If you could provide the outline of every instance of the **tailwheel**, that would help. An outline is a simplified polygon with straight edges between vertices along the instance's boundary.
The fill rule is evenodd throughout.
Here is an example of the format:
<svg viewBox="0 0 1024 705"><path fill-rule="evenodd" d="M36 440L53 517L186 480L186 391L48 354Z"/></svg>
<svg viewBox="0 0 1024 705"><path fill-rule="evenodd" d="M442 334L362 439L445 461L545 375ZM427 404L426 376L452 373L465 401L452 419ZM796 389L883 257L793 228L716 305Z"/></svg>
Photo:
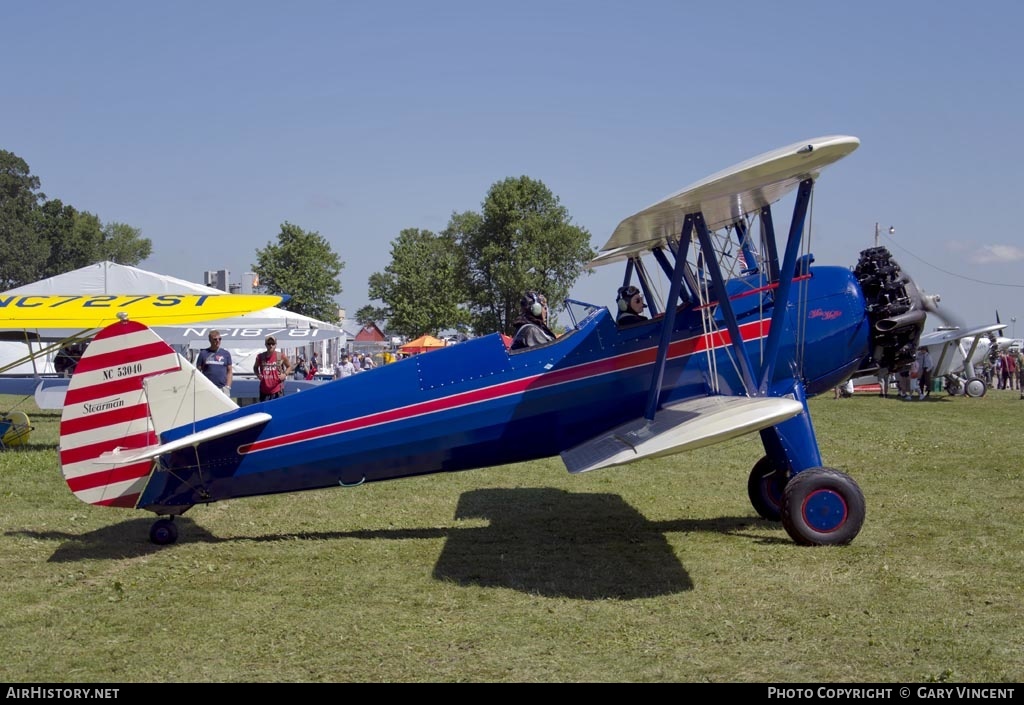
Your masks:
<svg viewBox="0 0 1024 705"><path fill-rule="evenodd" d="M783 525L790 537L798 544L811 546L848 544L858 535L865 518L865 499L857 483L845 473L829 468L820 467L805 470L795 474L786 485L783 494L781 517Z"/></svg>
<svg viewBox="0 0 1024 705"><path fill-rule="evenodd" d="M169 545L174 543L178 537L178 530L172 518L162 518L155 521L151 527L150 532L150 539L152 543L159 545Z"/></svg>
<svg viewBox="0 0 1024 705"><path fill-rule="evenodd" d="M985 381L977 377L972 377L967 382L965 386L965 392L968 397L983 397L987 390L987 385Z"/></svg>
<svg viewBox="0 0 1024 705"><path fill-rule="evenodd" d="M748 478L748 495L754 508L760 516L767 520L780 521L784 490L789 478L787 470L777 468L773 465L767 456L763 456L753 467Z"/></svg>

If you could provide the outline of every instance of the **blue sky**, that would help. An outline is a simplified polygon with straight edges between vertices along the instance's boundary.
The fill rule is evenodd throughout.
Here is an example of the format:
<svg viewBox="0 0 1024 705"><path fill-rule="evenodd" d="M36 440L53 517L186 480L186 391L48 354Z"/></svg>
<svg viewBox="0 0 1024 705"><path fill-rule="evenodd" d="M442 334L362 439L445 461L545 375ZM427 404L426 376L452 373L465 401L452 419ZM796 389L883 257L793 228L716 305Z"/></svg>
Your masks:
<svg viewBox="0 0 1024 705"><path fill-rule="evenodd" d="M966 4L923 2L743 2L560 0L541 2L235 2L0 1L8 67L1 86L0 147L25 158L47 196L140 229L155 247L141 267L199 282L205 270L228 269L237 282L285 221L322 234L346 263L339 302L352 315L367 302L367 277L388 265L391 243L403 228L443 229L452 213L478 209L493 182L523 174L544 182L599 248L622 218L714 172L763 152L810 137L843 133L861 138L861 148L823 173L816 193L812 224L817 263L850 266L874 240L875 222L900 263L949 310L980 324L1024 316L1024 239L1020 232L1021 139L1024 3L997 1ZM613 265L577 282L573 297L611 306L621 272Z"/></svg>

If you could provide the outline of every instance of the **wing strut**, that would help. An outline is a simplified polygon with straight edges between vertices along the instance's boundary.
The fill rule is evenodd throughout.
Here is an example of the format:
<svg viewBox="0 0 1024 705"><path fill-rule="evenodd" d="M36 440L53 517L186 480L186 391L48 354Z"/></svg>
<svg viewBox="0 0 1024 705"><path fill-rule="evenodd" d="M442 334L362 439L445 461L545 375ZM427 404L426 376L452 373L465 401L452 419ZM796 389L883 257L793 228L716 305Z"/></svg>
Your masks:
<svg viewBox="0 0 1024 705"><path fill-rule="evenodd" d="M783 264L779 275L769 334L765 349L761 374L758 388L759 394L766 394L774 372L776 362L782 341L783 327L783 318L787 312L790 288L796 275L795 271L802 238L803 227L814 184L814 179L806 179L800 183L794 207Z"/></svg>
<svg viewBox="0 0 1024 705"><path fill-rule="evenodd" d="M635 266L650 316L653 317L660 314L657 300L651 288L650 278L642 260L639 258L635 258Z"/></svg>
<svg viewBox="0 0 1024 705"><path fill-rule="evenodd" d="M683 280L687 287L688 293L682 300L683 305L687 304L691 301L696 301L700 300L700 291L695 279L690 268L685 266L683 273ZM674 269L663 248L658 247L651 249L651 252L663 271L666 277L671 281L672 274ZM666 305L669 305L669 300L666 299ZM674 255L677 253L670 249Z"/></svg>
<svg viewBox="0 0 1024 705"><path fill-rule="evenodd" d="M666 310L663 322L645 415L647 421L653 421L657 410L664 374L668 351L674 329L683 279L683 274L687 267L687 259L688 249L694 225L694 216L689 214L685 216L675 263L671 276L669 293L666 299Z"/></svg>
<svg viewBox="0 0 1024 705"><path fill-rule="evenodd" d="M779 262L772 213L770 204L761 208L760 215L760 221L763 235L762 239L766 251L769 270L770 282L775 282L779 281Z"/></svg>

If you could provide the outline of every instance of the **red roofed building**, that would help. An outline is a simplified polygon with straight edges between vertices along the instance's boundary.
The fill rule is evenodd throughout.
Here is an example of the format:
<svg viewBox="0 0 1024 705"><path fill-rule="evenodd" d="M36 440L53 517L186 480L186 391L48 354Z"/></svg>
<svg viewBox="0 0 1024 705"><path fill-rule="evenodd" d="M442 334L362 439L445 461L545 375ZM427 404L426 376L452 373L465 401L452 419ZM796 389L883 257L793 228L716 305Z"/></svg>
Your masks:
<svg viewBox="0 0 1024 705"><path fill-rule="evenodd" d="M374 323L361 328L351 341L351 351L356 353L361 352L372 355L383 351L387 349L388 345L387 339L383 332Z"/></svg>

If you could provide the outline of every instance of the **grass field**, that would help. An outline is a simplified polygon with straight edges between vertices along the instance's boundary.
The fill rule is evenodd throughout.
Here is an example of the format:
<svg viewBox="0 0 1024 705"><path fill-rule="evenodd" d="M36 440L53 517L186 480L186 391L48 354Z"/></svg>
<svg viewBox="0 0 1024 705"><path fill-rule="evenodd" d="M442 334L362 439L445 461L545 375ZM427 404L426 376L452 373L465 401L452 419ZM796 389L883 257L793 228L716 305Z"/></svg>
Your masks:
<svg viewBox="0 0 1024 705"><path fill-rule="evenodd" d="M780 525L759 519L746 496L747 473L762 453L757 435L702 451L571 477L558 460L368 485L199 505L179 520L180 540L160 548L148 542L151 513L91 507L75 500L61 478L55 450L58 418L14 397L0 397L0 410L24 409L36 427L28 447L0 452L0 681L7 682L954 682L1019 682L1024 680L1024 530L1020 440L1024 406L1017 392L992 390L983 399L945 398L909 403L867 395L835 400L830 393L810 402L825 462L854 476L868 499L864 529L849 547L804 548L793 544Z"/></svg>

